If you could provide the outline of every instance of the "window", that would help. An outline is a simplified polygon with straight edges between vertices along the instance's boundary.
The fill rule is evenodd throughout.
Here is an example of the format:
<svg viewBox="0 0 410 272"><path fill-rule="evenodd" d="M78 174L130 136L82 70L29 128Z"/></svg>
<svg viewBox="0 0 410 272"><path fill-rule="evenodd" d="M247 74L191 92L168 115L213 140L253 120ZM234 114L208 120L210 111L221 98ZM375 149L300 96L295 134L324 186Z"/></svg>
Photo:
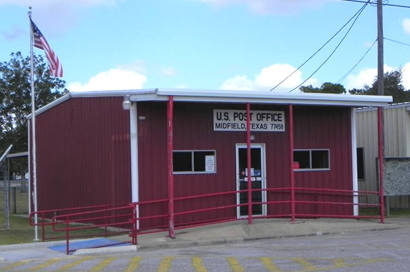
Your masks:
<svg viewBox="0 0 410 272"><path fill-rule="evenodd" d="M205 150L207 151L173 151L173 173L216 173L216 151L211 151Z"/></svg>
<svg viewBox="0 0 410 272"><path fill-rule="evenodd" d="M357 175L358 179L363 179L365 178L364 171L364 149L362 148L357 148Z"/></svg>
<svg viewBox="0 0 410 272"><path fill-rule="evenodd" d="M299 171L302 170L329 170L330 168L329 155L329 150L325 149L320 149L316 150L312 149L307 149L309 150L295 150L294 153L294 161L299 163Z"/></svg>

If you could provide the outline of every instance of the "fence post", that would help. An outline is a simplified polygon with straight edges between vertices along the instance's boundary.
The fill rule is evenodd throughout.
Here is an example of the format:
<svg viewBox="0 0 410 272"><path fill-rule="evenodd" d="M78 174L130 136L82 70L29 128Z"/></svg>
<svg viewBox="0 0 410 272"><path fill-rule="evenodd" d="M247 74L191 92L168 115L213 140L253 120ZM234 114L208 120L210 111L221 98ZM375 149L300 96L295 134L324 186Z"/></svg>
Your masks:
<svg viewBox="0 0 410 272"><path fill-rule="evenodd" d="M66 234L66 254L69 255L69 220L67 216L65 222L66 226L65 228Z"/></svg>
<svg viewBox="0 0 410 272"><path fill-rule="evenodd" d="M137 245L137 218L136 211L137 207L136 203L133 203L132 208L132 239L132 243L133 245Z"/></svg>

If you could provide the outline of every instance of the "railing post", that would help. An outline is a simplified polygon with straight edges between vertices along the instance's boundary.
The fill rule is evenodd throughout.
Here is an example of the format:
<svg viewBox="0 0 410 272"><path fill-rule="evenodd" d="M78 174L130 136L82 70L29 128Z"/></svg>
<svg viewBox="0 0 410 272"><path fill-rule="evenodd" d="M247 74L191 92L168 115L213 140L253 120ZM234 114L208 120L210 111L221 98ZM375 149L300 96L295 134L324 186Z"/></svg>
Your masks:
<svg viewBox="0 0 410 272"><path fill-rule="evenodd" d="M67 216L65 222L66 228L65 226L66 236L66 254L69 255L69 237L70 239L69 234L69 220Z"/></svg>
<svg viewBox="0 0 410 272"><path fill-rule="evenodd" d="M288 127L289 133L288 131L289 139L289 168L290 190L290 194L291 214L291 222L293 223L295 220L295 187L294 166L294 142L293 121L293 105L290 104L289 107L289 129Z"/></svg>
<svg viewBox="0 0 410 272"><path fill-rule="evenodd" d="M384 170L383 166L384 160L383 131L383 111L381 107L378 107L378 155L379 159L378 163L379 169L379 193L380 215L380 222L384 224L384 190L383 186L384 182L383 178L384 174Z"/></svg>
<svg viewBox="0 0 410 272"><path fill-rule="evenodd" d="M132 206L132 243L133 245L137 245L137 222L136 209L137 205L134 203Z"/></svg>
<svg viewBox="0 0 410 272"><path fill-rule="evenodd" d="M168 150L168 202L169 224L169 238L175 238L174 225L174 187L173 164L173 96L169 96L167 107L167 135L168 140L167 144Z"/></svg>
<svg viewBox="0 0 410 272"><path fill-rule="evenodd" d="M247 172L248 202L248 224L252 224L252 210L253 206L252 201L252 191L251 170L251 150L250 129L250 121L251 117L250 112L250 103L246 103L246 117L247 115L246 121L246 125L247 131L246 135L247 147Z"/></svg>

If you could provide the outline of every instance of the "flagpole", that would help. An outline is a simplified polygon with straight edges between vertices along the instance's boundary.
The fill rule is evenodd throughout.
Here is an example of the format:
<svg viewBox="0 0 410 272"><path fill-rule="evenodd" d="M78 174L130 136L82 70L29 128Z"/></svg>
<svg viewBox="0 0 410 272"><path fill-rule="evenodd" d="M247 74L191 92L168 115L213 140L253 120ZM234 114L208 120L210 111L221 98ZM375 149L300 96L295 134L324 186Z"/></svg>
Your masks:
<svg viewBox="0 0 410 272"><path fill-rule="evenodd" d="M35 211L34 218L34 241L38 241L38 227L37 225L38 221L38 217L37 213L38 209L37 202L37 179L36 146L36 129L35 102L34 79L34 71L33 48L33 32L31 22L32 7L29 7L28 15L29 19L30 35L30 52L31 74L31 110L32 138L31 136L32 142L32 165L33 191L34 213Z"/></svg>

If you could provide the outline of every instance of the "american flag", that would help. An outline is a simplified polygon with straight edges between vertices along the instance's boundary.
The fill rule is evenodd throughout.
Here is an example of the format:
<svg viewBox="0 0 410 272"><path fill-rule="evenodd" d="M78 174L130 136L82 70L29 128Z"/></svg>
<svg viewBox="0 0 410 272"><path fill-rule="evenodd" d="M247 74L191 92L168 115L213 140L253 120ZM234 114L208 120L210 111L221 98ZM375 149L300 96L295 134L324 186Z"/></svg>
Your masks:
<svg viewBox="0 0 410 272"><path fill-rule="evenodd" d="M34 46L40 49L44 50L49 63L50 70L52 75L56 77L62 77L63 75L63 69L61 64L57 56L54 52L49 45L47 41L33 21L30 18L34 41Z"/></svg>

